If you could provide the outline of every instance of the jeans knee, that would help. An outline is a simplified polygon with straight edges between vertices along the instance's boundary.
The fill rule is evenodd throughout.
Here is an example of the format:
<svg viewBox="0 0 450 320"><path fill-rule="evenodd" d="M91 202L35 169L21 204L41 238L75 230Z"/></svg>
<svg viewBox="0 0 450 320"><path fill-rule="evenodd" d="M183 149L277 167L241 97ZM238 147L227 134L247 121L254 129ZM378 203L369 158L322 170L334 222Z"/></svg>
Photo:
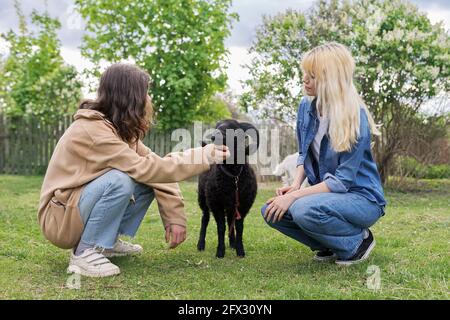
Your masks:
<svg viewBox="0 0 450 320"><path fill-rule="evenodd" d="M300 211L302 212L297 212L293 214L293 218L297 225L304 229L312 231L316 231L320 230L326 221L326 215L320 212L313 207L310 207L305 210Z"/></svg>
<svg viewBox="0 0 450 320"><path fill-rule="evenodd" d="M135 191L138 195L143 194L149 194L152 196L154 196L154 188L151 187L147 185L141 183L137 183L136 188L135 186Z"/></svg>
<svg viewBox="0 0 450 320"><path fill-rule="evenodd" d="M267 204L264 204L261 209L261 215L264 216L266 208L267 208Z"/></svg>
<svg viewBox="0 0 450 320"><path fill-rule="evenodd" d="M144 193L141 193L137 195L138 198L143 197L148 204L150 204L155 198L154 189L149 187L148 186L148 190L147 188Z"/></svg>
<svg viewBox="0 0 450 320"><path fill-rule="evenodd" d="M127 174L121 171L116 169L111 169L108 173L110 181L111 184L118 189L122 193L126 195L130 195L130 196L134 193L135 185L134 180Z"/></svg>
<svg viewBox="0 0 450 320"><path fill-rule="evenodd" d="M267 221L265 218L265 212L268 206L267 204L264 204L262 208L261 209L261 214L264 220L270 227L273 227L277 224L271 221Z"/></svg>
<svg viewBox="0 0 450 320"><path fill-rule="evenodd" d="M307 221L310 219L307 216L311 213L311 206L306 204L307 203L300 203L294 202L290 209L291 209L292 217L295 223L301 226Z"/></svg>

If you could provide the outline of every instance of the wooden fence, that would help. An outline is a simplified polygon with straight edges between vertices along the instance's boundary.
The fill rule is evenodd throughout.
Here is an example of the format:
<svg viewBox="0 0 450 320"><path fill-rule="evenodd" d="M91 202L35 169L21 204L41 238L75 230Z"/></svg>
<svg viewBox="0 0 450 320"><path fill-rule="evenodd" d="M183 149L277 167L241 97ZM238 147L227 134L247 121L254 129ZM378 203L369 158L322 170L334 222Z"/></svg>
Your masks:
<svg viewBox="0 0 450 320"><path fill-rule="evenodd" d="M0 174L7 174L34 175L41 175L45 174L46 170L54 149L58 141L65 131L70 125L72 121L72 116L64 116L55 124L46 124L33 117L14 119L7 117L3 114L0 114ZM271 130L278 129L278 139L276 147L278 155L278 162L284 159L284 157L292 153L296 152L296 145L295 132L291 127L285 126L276 126L266 123L257 126L263 138L267 138L269 153L271 148L271 136L267 134ZM153 130L144 138L144 143L160 156L164 156L172 151L175 145L179 143L175 134L175 141L172 140L172 132L164 132ZM268 175L267 165L263 175L260 162L254 166L258 174L260 181L270 181L277 180L280 178ZM194 136L194 124L189 128L185 128ZM201 129L202 134L211 127L203 125ZM201 135L199 141L193 141L193 146L198 146L201 139Z"/></svg>

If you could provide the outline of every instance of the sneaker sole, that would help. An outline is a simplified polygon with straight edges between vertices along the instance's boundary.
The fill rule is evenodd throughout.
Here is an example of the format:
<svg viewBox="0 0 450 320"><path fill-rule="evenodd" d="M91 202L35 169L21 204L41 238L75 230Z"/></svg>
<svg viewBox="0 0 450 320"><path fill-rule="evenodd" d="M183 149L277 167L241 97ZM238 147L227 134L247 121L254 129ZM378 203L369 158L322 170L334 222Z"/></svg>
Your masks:
<svg viewBox="0 0 450 320"><path fill-rule="evenodd" d="M375 247L376 243L374 239L373 241L366 251L364 255L358 260L351 261L341 260L336 260L335 263L339 265L348 266L355 264L357 264L363 262L368 259L368 258Z"/></svg>
<svg viewBox="0 0 450 320"><path fill-rule="evenodd" d="M107 258L116 257L133 256L139 255L143 252L141 251L135 251L137 252L121 253L105 253L104 251L103 255Z"/></svg>
<svg viewBox="0 0 450 320"><path fill-rule="evenodd" d="M314 261L319 262L333 262L337 260L337 256L334 254L333 256L327 257L322 257L314 256L313 259Z"/></svg>
<svg viewBox="0 0 450 320"><path fill-rule="evenodd" d="M106 272L91 272L81 268L78 266L74 265L70 265L67 270L68 275L69 274L78 274L83 276L92 277L107 277L116 275L120 274L120 269L108 271Z"/></svg>

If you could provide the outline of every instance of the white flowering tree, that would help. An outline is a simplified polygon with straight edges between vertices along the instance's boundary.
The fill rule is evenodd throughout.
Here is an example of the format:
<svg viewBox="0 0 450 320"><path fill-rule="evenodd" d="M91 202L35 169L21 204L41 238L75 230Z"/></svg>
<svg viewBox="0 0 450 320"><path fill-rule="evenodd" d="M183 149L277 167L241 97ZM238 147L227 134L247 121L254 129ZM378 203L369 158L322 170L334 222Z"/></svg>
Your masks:
<svg viewBox="0 0 450 320"><path fill-rule="evenodd" d="M82 47L82 53L98 66L103 61L110 63L125 60L133 61L149 73L153 81L151 92L157 115L158 126L165 129L181 127L195 120L205 119L203 110L209 106L217 107L214 98L215 93L224 90L227 79L225 69L226 51L224 41L230 33L231 23L237 16L229 12L231 0L78 0L74 1L85 22L88 33ZM221 112L227 112L222 107Z"/></svg>
<svg viewBox="0 0 450 320"><path fill-rule="evenodd" d="M383 139L376 144L375 152L384 181L389 173L389 169L396 154L405 149L405 145L415 143L411 137L419 110L424 104L435 96L449 91L450 39L442 23L432 24L426 15L418 11L417 7L405 1L397 0L387 0L323 1L318 2L306 13L291 11L272 17L265 18L257 33L257 37L249 52L255 57L248 67L251 77L246 83L247 90L242 97L242 104L245 109L260 109L265 116L286 119L293 118L301 96L301 78L300 61L303 53L315 46L328 41L337 41L347 45L352 51L357 63L355 79L361 94L378 123L382 124ZM437 119L436 123L443 123L442 119Z"/></svg>
<svg viewBox="0 0 450 320"><path fill-rule="evenodd" d="M38 33L31 33L26 26L25 19L18 2L16 0L16 9L20 22L20 29L18 33L11 30L1 36L9 48L8 53L2 60L0 74L0 110L10 116L19 118L29 115L38 116L41 120L49 122L59 119L62 114L72 113L76 108L81 96L82 83L78 78L75 68L66 64L60 54L60 44L56 32L60 25L59 21L50 17L47 13L43 14L33 11L31 18L32 23L37 26Z"/></svg>

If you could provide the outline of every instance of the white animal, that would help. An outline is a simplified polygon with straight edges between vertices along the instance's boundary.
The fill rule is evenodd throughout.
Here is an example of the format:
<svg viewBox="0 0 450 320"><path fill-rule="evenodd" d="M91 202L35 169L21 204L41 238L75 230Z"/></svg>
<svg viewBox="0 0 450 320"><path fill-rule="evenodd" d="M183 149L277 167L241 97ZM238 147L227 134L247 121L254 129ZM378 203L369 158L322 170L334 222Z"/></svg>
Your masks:
<svg viewBox="0 0 450 320"><path fill-rule="evenodd" d="M293 153L295 154L288 155L281 163L277 165L273 173L274 175L283 177L282 178L283 186L288 186L292 184L294 180L296 171L296 165L298 157L298 153Z"/></svg>
<svg viewBox="0 0 450 320"><path fill-rule="evenodd" d="M283 186L289 186L293 183L295 176L297 168L297 165L298 153L294 153L285 157L285 158L281 163L277 165L273 173L273 174L277 176L281 176L282 180ZM306 178L304 182L302 185L303 187L307 186L307 180Z"/></svg>

